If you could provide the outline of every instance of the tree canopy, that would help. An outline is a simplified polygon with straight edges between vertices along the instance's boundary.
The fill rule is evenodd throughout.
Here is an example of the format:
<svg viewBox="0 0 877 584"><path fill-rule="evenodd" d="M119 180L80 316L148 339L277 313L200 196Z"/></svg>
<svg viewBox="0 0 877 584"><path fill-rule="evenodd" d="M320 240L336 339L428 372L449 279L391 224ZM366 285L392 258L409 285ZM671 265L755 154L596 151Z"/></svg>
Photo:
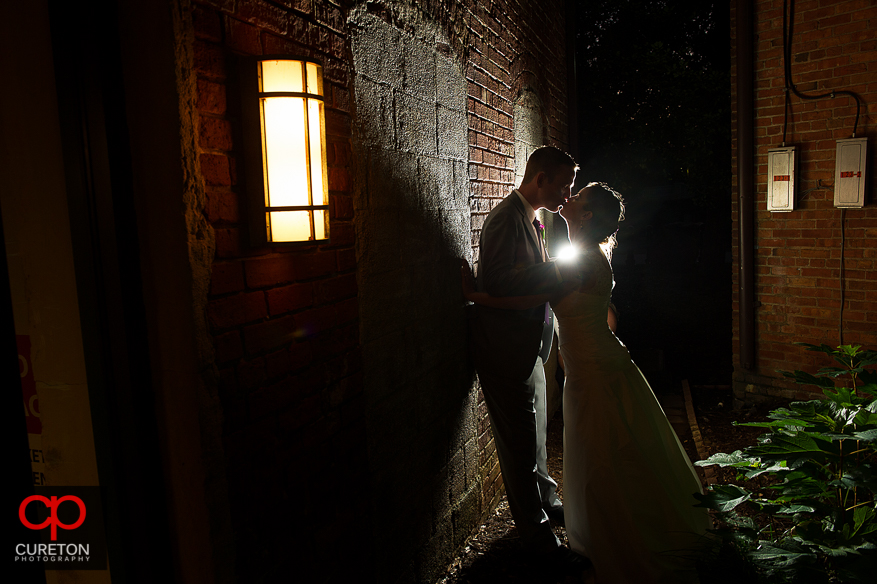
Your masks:
<svg viewBox="0 0 877 584"><path fill-rule="evenodd" d="M583 173L586 179L607 181L625 192L649 186L668 185L687 186L697 201L706 202L719 193L724 200L729 188L730 150L730 37L728 4L706 0L591 0L578 4L576 42L578 111L581 117L581 151L584 156Z"/></svg>

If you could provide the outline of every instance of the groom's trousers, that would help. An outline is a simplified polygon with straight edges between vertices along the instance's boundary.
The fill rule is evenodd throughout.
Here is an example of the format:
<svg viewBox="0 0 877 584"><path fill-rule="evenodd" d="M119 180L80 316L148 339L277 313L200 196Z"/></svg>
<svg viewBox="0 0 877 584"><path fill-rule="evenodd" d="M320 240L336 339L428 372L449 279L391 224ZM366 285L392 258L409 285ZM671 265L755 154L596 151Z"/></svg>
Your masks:
<svg viewBox="0 0 877 584"><path fill-rule="evenodd" d="M543 508L559 506L560 502L556 494L557 483L548 475L546 443L547 426L545 377L542 358L538 356L529 379L513 381L499 372L482 368L478 371L488 411L510 509L520 536L526 546L537 551L549 551L558 546L559 542L551 529Z"/></svg>

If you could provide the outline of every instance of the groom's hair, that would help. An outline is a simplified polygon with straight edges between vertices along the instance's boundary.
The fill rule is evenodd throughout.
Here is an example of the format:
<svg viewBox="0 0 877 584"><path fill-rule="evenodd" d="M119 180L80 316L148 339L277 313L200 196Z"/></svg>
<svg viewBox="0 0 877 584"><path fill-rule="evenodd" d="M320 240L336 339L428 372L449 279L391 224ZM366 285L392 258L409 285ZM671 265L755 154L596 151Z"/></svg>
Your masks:
<svg viewBox="0 0 877 584"><path fill-rule="evenodd" d="M571 156L567 153L555 147L549 146L544 146L533 151L527 161L525 173L521 183L523 185L531 181L540 172L544 172L547 177L550 181L554 179L558 171L562 168L567 168L578 171L579 167Z"/></svg>

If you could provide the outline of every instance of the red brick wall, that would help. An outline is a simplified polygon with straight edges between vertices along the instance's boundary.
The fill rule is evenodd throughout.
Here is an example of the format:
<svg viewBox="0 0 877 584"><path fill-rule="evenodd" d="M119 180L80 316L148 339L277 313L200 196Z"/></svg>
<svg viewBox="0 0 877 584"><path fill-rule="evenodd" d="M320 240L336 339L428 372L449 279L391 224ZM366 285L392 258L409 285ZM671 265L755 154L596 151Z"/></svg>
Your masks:
<svg viewBox="0 0 877 584"><path fill-rule="evenodd" d="M792 345L796 341L836 346L840 343L841 295L841 252L843 244L843 343L877 347L877 245L877 208L874 204L874 113L877 109L877 6L866 0L816 0L795 2L791 77L800 92L812 95L844 90L856 92L863 102L856 137L869 136L869 196L864 209L839 210L833 207L836 140L852 137L856 108L853 98L803 100L792 95L786 144L799 146L798 193L796 211L775 214L766 210L767 149L782 145L784 90L782 34L782 0L761 0L754 3L755 133L755 235L756 364L754 371L745 371L739 364L737 221L737 202L733 208L734 250L734 322L735 386L742 397L743 391L792 397L807 389L781 380L775 370L814 370L829 363L824 358Z"/></svg>
<svg viewBox="0 0 877 584"><path fill-rule="evenodd" d="M337 548L350 540L350 534L366 530L369 517L365 474L367 470L361 370L352 200L350 190L350 92L342 10L331 2L296 1L273 3L245 0L234 2L216 1L194 2L193 20L195 29L194 61L198 77L197 95L199 156L206 189L208 219L215 230L216 248L212 269L208 317L214 342L225 421L224 432L232 517L236 533L238 572L256 579L295 559L287 568L307 574L310 563L326 575L368 572L367 546L345 546L351 564L334 562ZM240 110L235 97L234 55L282 54L312 55L324 63L327 126L331 243L292 248L252 247L247 244L245 188L237 170L243 158L238 140Z"/></svg>
<svg viewBox="0 0 877 584"><path fill-rule="evenodd" d="M468 83L469 145L472 222L472 243L476 259L481 227L491 209L515 188L514 103L523 82L531 83L541 99L547 124L544 133L546 143L567 150L569 145L569 132L567 112L567 64L565 58L565 32L563 19L556 16L563 13L564 2L517 2L509 1L491 2L492 11L480 4L472 9L476 19L467 20L471 40L467 76ZM483 397L480 401L479 443L482 447L481 458L485 502L490 502L498 493L502 483ZM517 17L516 9L528 14L528 18Z"/></svg>

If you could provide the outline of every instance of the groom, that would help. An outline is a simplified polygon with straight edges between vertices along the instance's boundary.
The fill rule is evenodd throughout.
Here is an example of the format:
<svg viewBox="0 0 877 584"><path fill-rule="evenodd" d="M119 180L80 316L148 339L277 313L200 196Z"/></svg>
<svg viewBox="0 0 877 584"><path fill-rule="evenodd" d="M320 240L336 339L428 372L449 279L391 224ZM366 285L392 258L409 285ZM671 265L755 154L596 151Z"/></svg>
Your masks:
<svg viewBox="0 0 877 584"><path fill-rule="evenodd" d="M548 474L546 448L546 394L543 364L550 351L553 338L553 316L547 303L527 310L507 310L479 306L474 333L476 352L475 363L485 398L511 513L524 545L538 559L575 561L570 550L561 546L548 521L564 525L562 506L555 492L557 484ZM552 293L576 277L573 266L563 267L548 260L544 245L544 229L536 218L536 210L544 208L554 213L569 197L578 167L570 156L557 148L547 146L535 150L528 159L522 184L491 211L482 228L477 275L477 290L495 296L521 296Z"/></svg>

